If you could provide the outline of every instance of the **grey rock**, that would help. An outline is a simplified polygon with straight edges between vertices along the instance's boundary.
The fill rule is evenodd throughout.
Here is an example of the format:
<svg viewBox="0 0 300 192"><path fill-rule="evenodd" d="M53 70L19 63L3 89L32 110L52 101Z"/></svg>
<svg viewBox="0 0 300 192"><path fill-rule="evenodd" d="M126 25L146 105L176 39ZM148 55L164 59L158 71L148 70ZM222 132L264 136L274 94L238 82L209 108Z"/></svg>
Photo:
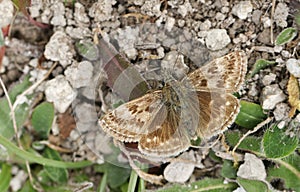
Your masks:
<svg viewBox="0 0 300 192"><path fill-rule="evenodd" d="M61 31L58 31L54 33L47 44L45 48L44 54L47 59L54 61L59 61L62 66L65 67L70 64L71 64L73 57L75 54L75 52L71 38Z"/></svg>
<svg viewBox="0 0 300 192"><path fill-rule="evenodd" d="M252 12L253 7L251 3L251 1L242 1L232 7L232 13L237 16L241 19L242 19L242 20L247 18L248 14Z"/></svg>
<svg viewBox="0 0 300 192"><path fill-rule="evenodd" d="M283 92L279 87L277 84L273 84L265 87L264 88L262 92L262 108L266 110L270 110L274 109L277 104L285 100L286 99L286 95Z"/></svg>
<svg viewBox="0 0 300 192"><path fill-rule="evenodd" d="M208 31L207 35L205 39L207 48L214 51L222 49L227 46L230 42L230 37L228 35L226 30L224 29L213 29L209 31Z"/></svg>
<svg viewBox="0 0 300 192"><path fill-rule="evenodd" d="M246 152L244 162L239 168L237 174L237 176L247 179L264 180L266 177L266 172L265 167L261 159L260 159L254 155Z"/></svg>
<svg viewBox="0 0 300 192"><path fill-rule="evenodd" d="M296 77L300 78L300 60L299 60L292 58L288 60L287 59L286 65L287 69L290 73Z"/></svg>
<svg viewBox="0 0 300 192"><path fill-rule="evenodd" d="M287 20L286 22L289 13L289 9L287 5L285 3L281 3L281 2L277 4L274 15L274 20L278 26L283 28L287 27Z"/></svg>
<svg viewBox="0 0 300 192"><path fill-rule="evenodd" d="M60 75L58 76L57 76L53 79L47 82L46 81L45 90L46 100L53 103L56 110L61 113L64 113L71 104L74 99L75 99L76 95L76 93L72 88L64 76Z"/></svg>

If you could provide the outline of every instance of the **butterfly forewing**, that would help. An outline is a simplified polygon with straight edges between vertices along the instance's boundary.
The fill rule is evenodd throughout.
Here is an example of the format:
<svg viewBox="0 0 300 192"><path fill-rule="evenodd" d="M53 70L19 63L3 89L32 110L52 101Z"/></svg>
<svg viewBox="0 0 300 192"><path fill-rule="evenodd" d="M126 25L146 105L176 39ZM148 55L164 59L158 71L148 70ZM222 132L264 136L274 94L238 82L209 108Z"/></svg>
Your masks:
<svg viewBox="0 0 300 192"><path fill-rule="evenodd" d="M194 86L194 89L199 90L199 89L204 90L208 88L211 89L226 89L226 92L232 93L238 91L245 78L245 76L247 69L247 58L244 52L240 51L236 51L224 56L213 60L200 68L189 74L187 76L183 81L187 81Z"/></svg>
<svg viewBox="0 0 300 192"><path fill-rule="evenodd" d="M115 138L121 141L130 142L134 142L139 141L142 135L148 131L147 128L148 128L145 124L149 123L153 117L162 106L162 102L161 100L162 96L162 92L159 90L154 92L146 94L142 97L136 99L122 105L105 115L99 122L103 130Z"/></svg>

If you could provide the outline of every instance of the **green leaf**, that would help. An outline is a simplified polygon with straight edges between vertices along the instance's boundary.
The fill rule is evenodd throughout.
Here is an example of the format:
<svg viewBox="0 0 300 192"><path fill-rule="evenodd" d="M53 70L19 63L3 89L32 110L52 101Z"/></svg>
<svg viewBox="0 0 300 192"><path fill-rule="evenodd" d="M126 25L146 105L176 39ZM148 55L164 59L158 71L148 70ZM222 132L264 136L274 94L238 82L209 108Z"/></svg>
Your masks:
<svg viewBox="0 0 300 192"><path fill-rule="evenodd" d="M52 180L59 183L63 183L67 182L68 178L68 173L66 169L62 168L53 167L49 166L44 166L44 169L50 178ZM44 152L44 156L47 158L55 160L61 160L60 156L58 152L49 148L46 148Z"/></svg>
<svg viewBox="0 0 300 192"><path fill-rule="evenodd" d="M235 121L235 123L241 126L242 127L250 129L254 128L255 126L261 122L266 119L267 115L266 114L265 115L261 106L257 104L245 101L241 101L240 104L240 111Z"/></svg>
<svg viewBox="0 0 300 192"><path fill-rule="evenodd" d="M36 189L35 191L31 184L29 180L27 180L24 185L23 185L21 190L17 192L36 192Z"/></svg>
<svg viewBox="0 0 300 192"><path fill-rule="evenodd" d="M296 154L293 154L281 160L277 160L276 163L280 164L279 168L278 165L274 166L269 169L268 170L268 176L267 180L271 182L272 180L280 178L284 181L285 188L287 188L300 192L300 156Z"/></svg>
<svg viewBox="0 0 300 192"><path fill-rule="evenodd" d="M296 137L291 137L285 134L285 129L279 129L276 124L267 129L263 137L263 147L265 154L267 158L280 158L285 157L289 155L295 151L298 145L298 138Z"/></svg>
<svg viewBox="0 0 300 192"><path fill-rule="evenodd" d="M0 100L0 135L1 135L9 139L11 139L12 138L14 134L14 130L13 125L11 119L11 112L7 101L5 97ZM29 107L27 103L23 103L23 104L18 105L16 109L15 110L15 114L17 126L17 129L21 127L28 117L29 113ZM12 103L14 103L16 99L16 97L27 89L31 84L29 80L29 76L27 76L21 83L13 87L9 94Z"/></svg>
<svg viewBox="0 0 300 192"><path fill-rule="evenodd" d="M107 163L105 163L101 165L95 166L95 171L98 172L107 173L107 182L111 188L115 188L120 187L123 183L127 182L128 179L131 173L131 169L122 167L109 163L105 162Z"/></svg>
<svg viewBox="0 0 300 192"><path fill-rule="evenodd" d="M51 103L46 102L42 103L35 108L32 114L32 118L31 120L33 128L38 134L41 138L46 139L47 139L52 126L53 121L54 117L54 107L52 103Z"/></svg>
<svg viewBox="0 0 300 192"><path fill-rule="evenodd" d="M98 59L99 59L100 55L99 56L99 51L97 47L94 43L87 41L76 42L75 46L79 54L90 61L94 61Z"/></svg>
<svg viewBox="0 0 300 192"><path fill-rule="evenodd" d="M159 192L172 192L179 191L184 192L197 191L201 192L205 191L210 192L221 192L219 191L226 192L231 192L238 186L234 183L224 183L224 180L222 179L214 179L206 178L199 181L194 182L187 186L188 185L183 185L175 184L170 187L164 188L157 190Z"/></svg>
<svg viewBox="0 0 300 192"><path fill-rule="evenodd" d="M275 64L277 62L273 61L270 61L262 59L258 59L253 66L251 70L250 77L252 77L256 74L261 70Z"/></svg>
<svg viewBox="0 0 300 192"><path fill-rule="evenodd" d="M287 28L282 31L277 37L275 43L275 45L282 45L287 43L291 41L296 37L297 33L297 29L290 27L291 28Z"/></svg>
<svg viewBox="0 0 300 192"><path fill-rule="evenodd" d="M3 163L0 171L0 191L8 191L9 186L11 178L11 166L7 164Z"/></svg>
<svg viewBox="0 0 300 192"><path fill-rule="evenodd" d="M244 191L251 192L258 192L258 191L262 192L271 191L268 188L268 187L264 182L256 180L250 180L241 178L237 178L237 180L240 186L241 186L246 190Z"/></svg>
<svg viewBox="0 0 300 192"><path fill-rule="evenodd" d="M235 167L233 166L233 162L228 160L224 160L224 161L221 172L222 177L227 178L233 179L237 177L236 176L237 171Z"/></svg>
<svg viewBox="0 0 300 192"><path fill-rule="evenodd" d="M37 175L38 177L39 183L43 184L47 184L51 183L51 179L50 179L49 175L45 169L43 169L39 171Z"/></svg>
<svg viewBox="0 0 300 192"><path fill-rule="evenodd" d="M238 147L238 149L243 150L249 151L253 153L261 153L261 138L253 136L249 136L245 138ZM241 137L240 133L238 132L225 132L226 140L231 147L234 147L238 142Z"/></svg>

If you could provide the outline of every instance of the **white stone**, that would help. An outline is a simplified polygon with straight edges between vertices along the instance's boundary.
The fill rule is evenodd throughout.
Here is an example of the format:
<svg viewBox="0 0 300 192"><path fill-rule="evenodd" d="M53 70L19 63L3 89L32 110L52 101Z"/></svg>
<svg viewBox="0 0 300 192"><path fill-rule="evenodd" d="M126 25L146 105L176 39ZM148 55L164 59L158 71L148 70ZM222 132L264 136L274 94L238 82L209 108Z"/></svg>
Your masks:
<svg viewBox="0 0 300 192"><path fill-rule="evenodd" d="M195 164L192 162L196 160L192 151L184 153L182 155L177 158L179 158L183 160L182 162L178 161L171 162L165 169L164 172L164 176L167 181L172 182L183 183L187 181L189 179L193 172L195 167ZM187 162L183 161L186 160L187 160ZM190 163L188 162L189 160L190 162Z"/></svg>
<svg viewBox="0 0 300 192"><path fill-rule="evenodd" d="M52 4L53 5L49 8L52 10L53 14L53 16L50 23L55 26L65 26L66 24L66 20L64 15L65 13L65 8L63 3L62 2L59 2Z"/></svg>
<svg viewBox="0 0 300 192"><path fill-rule="evenodd" d="M8 26L10 24L11 24L13 16L14 16L14 6L12 1L10 0L3 0L1 1L0 2L0 28Z"/></svg>
<svg viewBox="0 0 300 192"><path fill-rule="evenodd" d="M160 10L161 6L161 1L159 0L145 0L144 4L142 5L141 10L142 13L152 17L153 16L159 17L162 14Z"/></svg>
<svg viewBox="0 0 300 192"><path fill-rule="evenodd" d="M276 80L276 75L272 73L269 74L264 76L262 80L263 85L267 86L268 85L269 85Z"/></svg>
<svg viewBox="0 0 300 192"><path fill-rule="evenodd" d="M262 92L262 108L266 110L270 110L274 109L277 104L285 100L286 99L286 95L283 92L279 87L277 84L273 84L265 87L264 88Z"/></svg>
<svg viewBox="0 0 300 192"><path fill-rule="evenodd" d="M139 33L139 28L126 27L123 29L117 29L117 31L118 33L113 37L117 40L120 47L120 50L123 50L129 59L135 59L138 54L137 50L135 48L136 40L138 39Z"/></svg>
<svg viewBox="0 0 300 192"><path fill-rule="evenodd" d="M224 29L213 29L209 31L208 31L207 35L205 39L207 48L214 51L222 49L227 46L230 42L230 37L228 35L226 30Z"/></svg>
<svg viewBox="0 0 300 192"><path fill-rule="evenodd" d="M296 77L300 78L300 60L299 60L292 58L288 60L287 59L286 65L287 69L290 73Z"/></svg>
<svg viewBox="0 0 300 192"><path fill-rule="evenodd" d="M89 8L89 13L88 13L90 17L94 18L95 22L99 22L106 21L110 19L111 19L112 15L113 8L111 7L117 2L114 0L98 0L98 2L94 3L90 9Z"/></svg>
<svg viewBox="0 0 300 192"><path fill-rule="evenodd" d="M77 2L75 4L74 18L76 22L77 20L77 23L89 23L89 18L85 12L85 8L81 3Z"/></svg>
<svg viewBox="0 0 300 192"><path fill-rule="evenodd" d="M84 39L86 37L91 37L92 35L92 33L89 28L83 27L84 28L79 27L75 28L71 26L67 26L65 30L68 35L72 38L79 39Z"/></svg>
<svg viewBox="0 0 300 192"><path fill-rule="evenodd" d="M48 81L45 86L46 86L45 90L46 100L53 103L56 110L61 113L64 113L71 104L75 98L76 97L76 93L72 88L64 76L60 75L59 75L53 79Z"/></svg>
<svg viewBox="0 0 300 192"><path fill-rule="evenodd" d="M28 7L30 14L31 17L34 18L39 17L40 15L40 11L43 7L43 1L41 0L31 0L31 3L29 7Z"/></svg>
<svg viewBox="0 0 300 192"><path fill-rule="evenodd" d="M289 110L290 112L290 106L289 108L288 104L284 103L281 103L277 104L275 109L273 113L276 121L278 121L283 120L288 118Z"/></svg>
<svg viewBox="0 0 300 192"><path fill-rule="evenodd" d="M168 32L170 32L174 26L175 22L175 18L171 17L167 17L166 24L165 23L165 28L166 28Z"/></svg>
<svg viewBox="0 0 300 192"><path fill-rule="evenodd" d="M179 5L178 8L178 13L182 15L182 17L185 17L188 13L188 12L192 13L194 11L189 1L187 0L184 1L186 2L182 5Z"/></svg>
<svg viewBox="0 0 300 192"><path fill-rule="evenodd" d="M52 18L50 23L55 26L65 26L66 24L66 20L64 16L65 15L57 15Z"/></svg>
<svg viewBox="0 0 300 192"><path fill-rule="evenodd" d="M265 167L261 159L258 158L254 155L246 152L244 162L239 168L237 174L237 176L247 179L260 180L265 180L266 176L266 172Z"/></svg>
<svg viewBox="0 0 300 192"><path fill-rule="evenodd" d="M232 192L247 192L243 187L239 187Z"/></svg>
<svg viewBox="0 0 300 192"><path fill-rule="evenodd" d="M252 12L253 7L251 3L251 1L242 1L232 7L232 13L237 16L241 19L243 20L247 18L248 14Z"/></svg>
<svg viewBox="0 0 300 192"><path fill-rule="evenodd" d="M286 50L282 50L281 53L281 55L285 58L290 58L291 57L291 53L290 52Z"/></svg>
<svg viewBox="0 0 300 192"><path fill-rule="evenodd" d="M217 12L216 17L215 15L216 20L221 21L223 21L225 18L226 17L223 13Z"/></svg>
<svg viewBox="0 0 300 192"><path fill-rule="evenodd" d="M211 21L207 19L208 20L206 20L200 24L200 30L202 31L206 31L210 29L211 27Z"/></svg>
<svg viewBox="0 0 300 192"><path fill-rule="evenodd" d="M287 27L287 21L286 21L289 14L289 10L288 6L284 3L279 2L276 7L274 15L274 20L278 26L283 28Z"/></svg>
<svg viewBox="0 0 300 192"><path fill-rule="evenodd" d="M93 78L93 65L88 61L83 61L79 63L75 62L73 62L73 64L64 71L66 72L64 72L67 79L73 87L73 88L77 88L89 86L91 85L91 81Z"/></svg>
<svg viewBox="0 0 300 192"><path fill-rule="evenodd" d="M26 172L22 170L18 170L17 174L10 180L10 186L13 192L14 190L14 192L20 190L23 184L26 180L28 176Z"/></svg>
<svg viewBox="0 0 300 192"><path fill-rule="evenodd" d="M58 31L54 33L47 44L44 52L45 58L54 61L59 61L62 66L65 67L70 64L71 64L73 56L75 55L75 52L71 38L64 33L65 32Z"/></svg>

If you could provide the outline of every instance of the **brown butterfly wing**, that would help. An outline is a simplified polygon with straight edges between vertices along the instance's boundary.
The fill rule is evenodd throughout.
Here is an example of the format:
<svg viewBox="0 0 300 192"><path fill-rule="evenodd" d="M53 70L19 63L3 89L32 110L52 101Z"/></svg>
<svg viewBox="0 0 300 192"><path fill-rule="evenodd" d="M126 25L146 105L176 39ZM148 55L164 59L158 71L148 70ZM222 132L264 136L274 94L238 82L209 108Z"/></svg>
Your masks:
<svg viewBox="0 0 300 192"><path fill-rule="evenodd" d="M153 120L149 125L148 133L142 136L139 142L138 146L140 151L145 154L152 156L161 157L166 157L175 156L184 151L190 146L190 140L187 133L185 128L180 126L180 118L178 114L172 109L165 105L161 109L155 116Z"/></svg>
<svg viewBox="0 0 300 192"><path fill-rule="evenodd" d="M236 51L219 58L217 58L189 74L183 81L187 81L193 86L195 90L200 90L198 89L204 90L208 88L211 89L225 89L227 92L232 93L238 91L240 87L244 81L247 68L247 57L243 51Z"/></svg>
<svg viewBox="0 0 300 192"><path fill-rule="evenodd" d="M216 92L198 91L199 99L199 105L200 111L199 118L199 122L197 130L197 135L201 138L208 139L216 135L225 131L234 121L239 111L239 100L231 94L227 93L225 94Z"/></svg>
<svg viewBox="0 0 300 192"><path fill-rule="evenodd" d="M120 106L108 113L99 120L100 125L104 131L113 137L120 141L127 142L137 142L145 132L147 132L145 124L149 122L161 107L162 104L161 99L162 95L161 91L154 91L156 92L149 93L141 97L126 103Z"/></svg>

